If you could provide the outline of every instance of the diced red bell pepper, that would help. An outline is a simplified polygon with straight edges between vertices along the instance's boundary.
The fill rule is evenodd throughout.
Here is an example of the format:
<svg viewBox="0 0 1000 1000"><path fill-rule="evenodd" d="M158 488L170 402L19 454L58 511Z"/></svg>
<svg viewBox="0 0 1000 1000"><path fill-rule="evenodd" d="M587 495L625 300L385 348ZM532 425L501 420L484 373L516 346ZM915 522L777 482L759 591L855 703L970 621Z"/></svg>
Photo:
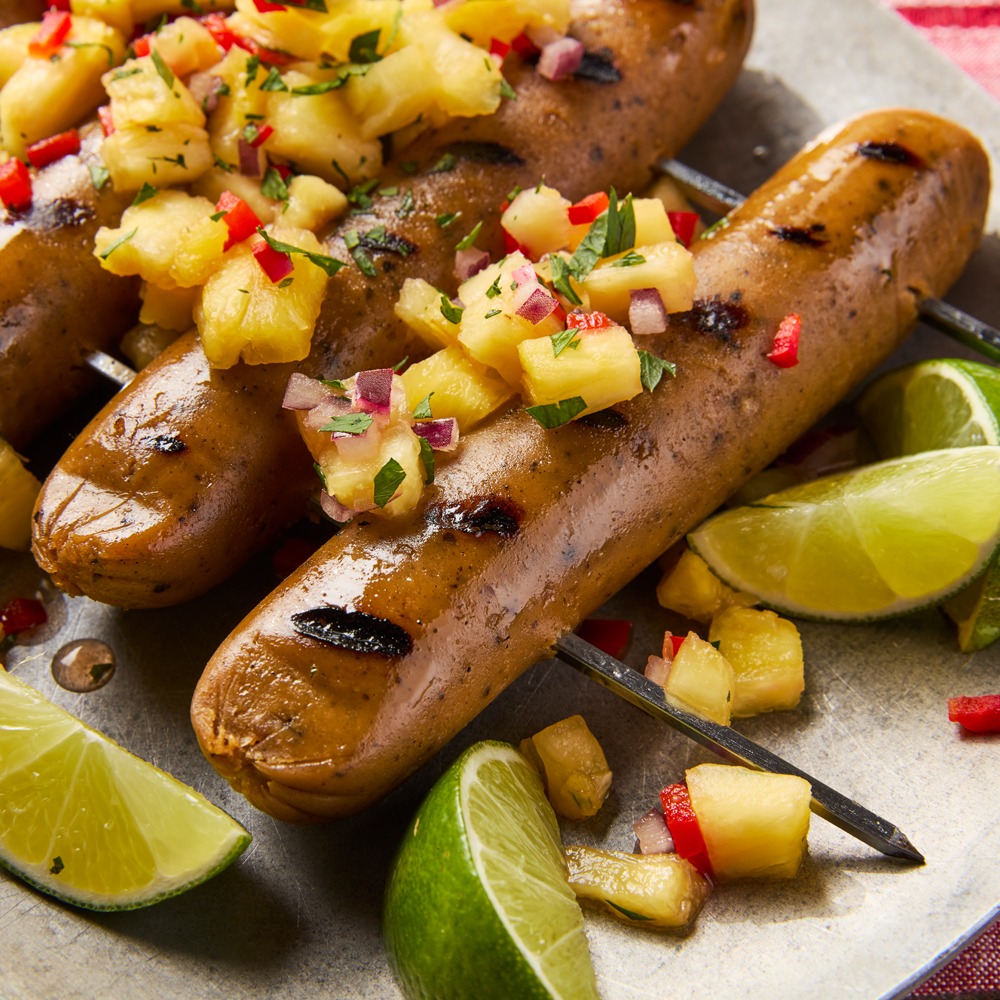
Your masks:
<svg viewBox="0 0 1000 1000"><path fill-rule="evenodd" d="M948 716L950 721L958 723L971 732L1000 732L1000 693L977 696L962 696L948 699Z"/></svg>
<svg viewBox="0 0 1000 1000"><path fill-rule="evenodd" d="M632 623L626 620L587 619L575 630L578 636L609 655L617 659L621 657L630 638Z"/></svg>
<svg viewBox="0 0 1000 1000"><path fill-rule="evenodd" d="M50 0L49 4L49 8L61 11L70 11L71 7L70 0Z"/></svg>
<svg viewBox="0 0 1000 1000"><path fill-rule="evenodd" d="M72 22L70 13L65 10L48 9L44 14L38 32L29 40L28 49L30 55L39 58L48 58L58 51L71 30Z"/></svg>
<svg viewBox="0 0 1000 1000"><path fill-rule="evenodd" d="M255 137L250 143L250 146L255 149L261 146L274 132L274 128L269 124L265 124L259 128Z"/></svg>
<svg viewBox="0 0 1000 1000"><path fill-rule="evenodd" d="M149 56L151 51L151 36L147 34L134 39L132 43L132 48L135 55L138 58Z"/></svg>
<svg viewBox="0 0 1000 1000"><path fill-rule="evenodd" d="M286 11L286 5L279 3L272 3L267 0L253 0L255 6L258 12L265 13L275 11Z"/></svg>
<svg viewBox="0 0 1000 1000"><path fill-rule="evenodd" d="M789 368L799 364L798 351L801 327L800 317L796 314L789 314L781 322L775 336L772 349L766 356L776 366L782 368Z"/></svg>
<svg viewBox="0 0 1000 1000"><path fill-rule="evenodd" d="M506 56L510 51L512 47L510 43L504 42L496 38L491 38L489 48L490 55L497 57L502 64Z"/></svg>
<svg viewBox="0 0 1000 1000"><path fill-rule="evenodd" d="M575 311L568 314L566 318L566 329L595 330L604 329L614 325L612 320L605 314L599 311L584 312L580 311Z"/></svg>
<svg viewBox="0 0 1000 1000"><path fill-rule="evenodd" d="M529 248L525 245L521 243L504 228L502 231L505 253L509 255L519 251L530 260L533 256Z"/></svg>
<svg viewBox="0 0 1000 1000"><path fill-rule="evenodd" d="M229 232L229 236L224 246L224 251L253 235L262 224L251 207L242 199L226 190L220 197L216 206L217 211L226 213L223 218Z"/></svg>
<svg viewBox="0 0 1000 1000"><path fill-rule="evenodd" d="M287 165L279 163L271 163L268 165L278 172L283 181L287 181L291 177L292 173L291 169Z"/></svg>
<svg viewBox="0 0 1000 1000"><path fill-rule="evenodd" d="M17 158L12 158L0 165L0 199L8 209L22 209L28 207L32 200L32 184L31 177L25 164Z"/></svg>
<svg viewBox="0 0 1000 1000"><path fill-rule="evenodd" d="M568 207L567 212L570 223L574 225L590 224L600 216L609 207L609 195L604 192L596 192L587 196L576 203Z"/></svg>
<svg viewBox="0 0 1000 1000"><path fill-rule="evenodd" d="M237 35L229 26L224 16L216 11L200 18L201 22L211 35L213 39L223 50L228 52L237 42Z"/></svg>
<svg viewBox="0 0 1000 1000"><path fill-rule="evenodd" d="M0 612L0 636L14 634L47 622L47 614L43 604L38 600L26 598L14 598L7 603Z"/></svg>
<svg viewBox="0 0 1000 1000"><path fill-rule="evenodd" d="M517 54L523 58L527 59L539 54L540 50L525 33L521 33L512 40L511 46Z"/></svg>
<svg viewBox="0 0 1000 1000"><path fill-rule="evenodd" d="M663 659L670 661L675 657L682 644L686 638L686 635L676 635L670 632L665 632L662 653Z"/></svg>
<svg viewBox="0 0 1000 1000"><path fill-rule="evenodd" d="M705 842L685 783L678 783L665 787L660 794L661 803L667 825L675 844L676 852L691 863L702 875L711 878L713 873Z"/></svg>
<svg viewBox="0 0 1000 1000"><path fill-rule="evenodd" d="M97 114L105 137L109 136L114 133L115 129L112 112L109 105L103 105L97 108Z"/></svg>
<svg viewBox="0 0 1000 1000"><path fill-rule="evenodd" d="M81 146L78 132L75 128L44 139L30 145L26 151L28 159L32 165L39 169L65 156L79 153Z"/></svg>
<svg viewBox="0 0 1000 1000"><path fill-rule="evenodd" d="M252 252L258 263L272 283L277 283L293 272L294 266L289 255L275 250L267 242L262 240L254 246Z"/></svg>
<svg viewBox="0 0 1000 1000"><path fill-rule="evenodd" d="M689 247L692 241L695 229L700 219L699 215L694 212L684 211L668 212L667 216L677 240L685 247Z"/></svg>

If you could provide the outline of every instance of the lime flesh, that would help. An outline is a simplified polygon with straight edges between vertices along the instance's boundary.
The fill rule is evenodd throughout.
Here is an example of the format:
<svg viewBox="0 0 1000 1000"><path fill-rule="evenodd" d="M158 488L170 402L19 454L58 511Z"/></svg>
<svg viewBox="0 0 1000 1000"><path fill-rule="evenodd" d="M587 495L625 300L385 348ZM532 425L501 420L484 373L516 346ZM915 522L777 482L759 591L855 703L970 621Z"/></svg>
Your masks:
<svg viewBox="0 0 1000 1000"><path fill-rule="evenodd" d="M49 701L27 685L0 669L0 863L42 891L81 907L102 910L138 908L180 893L222 870L248 846L251 837L241 825L189 787L133 755Z"/></svg>
<svg viewBox="0 0 1000 1000"><path fill-rule="evenodd" d="M518 752L504 743L482 742L468 749L434 786L410 826L394 862L386 892L383 927L388 954L402 989L409 998L504 1000L514 997L596 998L598 994L584 930L582 912L568 883L557 823L536 773Z"/></svg>
<svg viewBox="0 0 1000 1000"><path fill-rule="evenodd" d="M689 544L730 587L756 595L763 603L787 614L826 620L869 620L888 617L938 603L971 581L985 566L1000 542L1000 447L982 446L934 451L870 465L788 489L713 517L688 536Z"/></svg>

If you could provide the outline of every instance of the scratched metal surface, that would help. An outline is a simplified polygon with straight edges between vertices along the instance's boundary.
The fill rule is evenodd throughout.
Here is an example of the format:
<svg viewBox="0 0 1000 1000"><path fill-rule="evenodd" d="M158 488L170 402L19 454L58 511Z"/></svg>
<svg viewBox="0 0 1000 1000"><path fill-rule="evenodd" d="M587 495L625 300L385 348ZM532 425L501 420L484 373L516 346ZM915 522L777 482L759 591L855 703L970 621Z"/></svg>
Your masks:
<svg viewBox="0 0 1000 1000"><path fill-rule="evenodd" d="M186 716L191 689L213 647L271 582L263 560L226 587L189 607L164 612L126 613L52 595L53 622L28 645L10 651L7 667L132 750L199 788L243 822L255 836L250 850L231 870L187 895L135 914L90 915L53 903L0 872L0 996L7 998L125 997L204 998L314 997L383 998L398 996L379 942L379 907L384 877L404 825L430 783L466 744L484 736L515 740L570 712L583 712L605 745L615 773L614 793L600 816L590 824L565 827L565 838L630 848L630 823L653 803L658 789L707 754L559 664L539 664L446 750L380 806L355 819L324 827L294 828L255 812L218 780L195 747ZM1000 737L964 739L945 721L947 696L995 690L1000 682L1000 649L966 657L956 652L949 629L936 612L878 627L803 626L809 691L799 712L740 723L741 730L899 824L929 859L921 870L897 867L818 819L810 838L810 857L801 878L787 885L748 884L717 890L689 935L660 935L624 929L599 914L588 915L587 928L603 995L614 1000L665 996L863 998L902 995L999 909L1000 799L995 792ZM717 118L686 158L732 185L746 190L827 122L869 107L906 103L943 112L967 124L1000 153L1000 108L871 0L759 0L759 34L745 75ZM120 662L113 680L99 692L75 696L57 688L48 672L52 654L67 639L94 636L110 641ZM994 207L988 241L951 299L1000 325L998 210ZM641 623L630 654L641 663L669 621L651 599L653 578L648 575L612 603L609 612ZM0 556L0 599L28 592L40 582L29 560ZM922 329L902 356L956 353L947 339Z"/></svg>

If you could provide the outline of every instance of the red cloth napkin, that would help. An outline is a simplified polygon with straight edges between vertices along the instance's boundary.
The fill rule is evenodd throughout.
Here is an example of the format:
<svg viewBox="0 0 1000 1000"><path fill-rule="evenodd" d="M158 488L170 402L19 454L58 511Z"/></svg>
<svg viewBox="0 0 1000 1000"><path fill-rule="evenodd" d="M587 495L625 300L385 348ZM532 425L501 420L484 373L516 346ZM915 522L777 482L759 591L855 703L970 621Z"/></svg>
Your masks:
<svg viewBox="0 0 1000 1000"><path fill-rule="evenodd" d="M935 2L931 0L882 0L896 10L994 97L1000 100L1000 3L969 4L954 0ZM1000 923L996 923L941 971L913 992L912 997L984 998L1000 996Z"/></svg>

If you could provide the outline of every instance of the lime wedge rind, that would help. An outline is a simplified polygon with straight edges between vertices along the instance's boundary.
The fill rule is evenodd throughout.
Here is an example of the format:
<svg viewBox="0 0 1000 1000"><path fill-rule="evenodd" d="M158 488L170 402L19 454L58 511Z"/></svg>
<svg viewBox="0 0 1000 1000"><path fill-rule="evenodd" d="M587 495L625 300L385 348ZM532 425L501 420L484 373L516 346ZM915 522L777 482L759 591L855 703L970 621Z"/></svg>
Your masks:
<svg viewBox="0 0 1000 1000"><path fill-rule="evenodd" d="M756 595L765 606L798 618L825 621L872 621L896 617L943 602L983 573L1000 545L1000 447L982 446L921 453L834 475L764 497L759 504L730 509L710 519L688 536L690 546L728 586ZM919 524L927 523L927 535L921 535Z"/></svg>
<svg viewBox="0 0 1000 1000"><path fill-rule="evenodd" d="M143 761L0 669L0 759L6 764L0 772L0 795L4 803L0 823L0 865L38 890L81 908L105 911L139 909L183 893L222 871L244 851L252 838L245 828L198 793L152 765Z"/></svg>

